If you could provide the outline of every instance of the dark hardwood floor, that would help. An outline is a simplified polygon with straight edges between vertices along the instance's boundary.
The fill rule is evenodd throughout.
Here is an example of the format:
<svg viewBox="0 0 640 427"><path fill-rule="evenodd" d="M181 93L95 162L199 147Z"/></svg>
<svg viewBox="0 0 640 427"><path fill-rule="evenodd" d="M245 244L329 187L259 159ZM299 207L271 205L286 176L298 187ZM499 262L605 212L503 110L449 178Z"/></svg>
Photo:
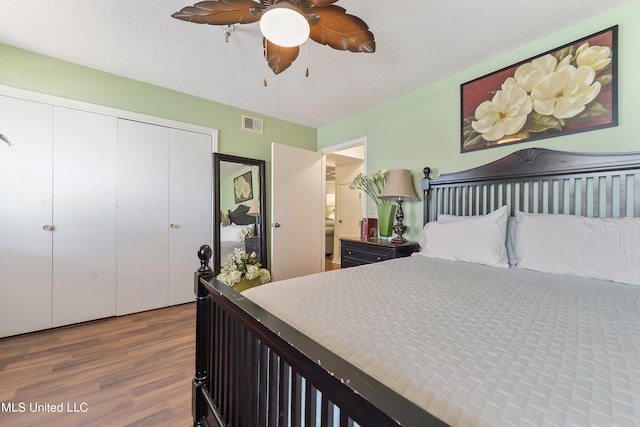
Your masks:
<svg viewBox="0 0 640 427"><path fill-rule="evenodd" d="M192 426L191 409L191 383L194 367L195 303L182 305L7 338L0 339L0 426L118 426Z"/></svg>
<svg viewBox="0 0 640 427"><path fill-rule="evenodd" d="M325 271L335 270L336 269L340 269L340 265L337 263L332 262L332 256L328 255L326 255L325 258Z"/></svg>

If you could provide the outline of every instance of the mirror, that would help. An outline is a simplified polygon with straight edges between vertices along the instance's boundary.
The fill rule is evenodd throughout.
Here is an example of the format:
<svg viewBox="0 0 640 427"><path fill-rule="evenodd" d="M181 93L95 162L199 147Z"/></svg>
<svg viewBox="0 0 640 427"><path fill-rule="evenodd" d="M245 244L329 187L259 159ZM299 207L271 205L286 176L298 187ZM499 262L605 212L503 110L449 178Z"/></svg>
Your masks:
<svg viewBox="0 0 640 427"><path fill-rule="evenodd" d="M213 201L214 205L213 248L213 270L217 275L220 271L223 263L228 262L228 255L233 253L235 248L245 249L248 253L255 252L263 267L267 269L266 207L265 161L229 155L214 153L213 157L214 185L214 194Z"/></svg>

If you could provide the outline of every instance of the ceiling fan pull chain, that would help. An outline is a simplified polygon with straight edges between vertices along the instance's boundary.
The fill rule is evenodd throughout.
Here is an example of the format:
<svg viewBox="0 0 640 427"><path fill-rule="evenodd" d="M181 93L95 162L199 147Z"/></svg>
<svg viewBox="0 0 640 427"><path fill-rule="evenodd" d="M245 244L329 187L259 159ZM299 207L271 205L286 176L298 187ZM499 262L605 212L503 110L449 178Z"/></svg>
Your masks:
<svg viewBox="0 0 640 427"><path fill-rule="evenodd" d="M264 87L268 86L267 71L268 57L268 53L267 51L268 47L268 43L266 39L264 39L264 57L265 61L264 66Z"/></svg>
<svg viewBox="0 0 640 427"><path fill-rule="evenodd" d="M309 76L308 59L308 53L309 39L306 40L305 49L306 49L305 56L305 77L307 77Z"/></svg>
<svg viewBox="0 0 640 427"><path fill-rule="evenodd" d="M223 25L225 42L228 43L229 41L230 36L234 29L233 25Z"/></svg>

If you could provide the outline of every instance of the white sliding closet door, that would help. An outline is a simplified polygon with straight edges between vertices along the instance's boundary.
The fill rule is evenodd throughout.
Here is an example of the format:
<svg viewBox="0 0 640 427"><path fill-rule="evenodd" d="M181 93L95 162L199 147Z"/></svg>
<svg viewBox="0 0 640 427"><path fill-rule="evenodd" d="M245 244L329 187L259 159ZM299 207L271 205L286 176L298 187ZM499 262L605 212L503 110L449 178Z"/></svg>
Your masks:
<svg viewBox="0 0 640 427"><path fill-rule="evenodd" d="M54 107L53 207L54 217L53 244L53 327L116 315L116 163L117 119L113 117L66 108Z"/></svg>
<svg viewBox="0 0 640 427"><path fill-rule="evenodd" d="M193 273L199 266L199 261L196 255L198 248L203 244L211 244L212 210L212 137L208 135L187 131L170 129L170 157L169 220L170 224L169 235L169 305L178 304L194 300Z"/></svg>
<svg viewBox="0 0 640 427"><path fill-rule="evenodd" d="M52 144L53 106L8 97L0 96L0 132L14 144L10 147L0 140L0 337L32 331L51 327L52 299L51 277L52 261L52 231L48 230L52 223Z"/></svg>
<svg viewBox="0 0 640 427"><path fill-rule="evenodd" d="M169 231L168 202L169 129L160 126L120 119L118 123L118 191L117 226L117 314L121 315L161 307L168 305L168 235Z"/></svg>

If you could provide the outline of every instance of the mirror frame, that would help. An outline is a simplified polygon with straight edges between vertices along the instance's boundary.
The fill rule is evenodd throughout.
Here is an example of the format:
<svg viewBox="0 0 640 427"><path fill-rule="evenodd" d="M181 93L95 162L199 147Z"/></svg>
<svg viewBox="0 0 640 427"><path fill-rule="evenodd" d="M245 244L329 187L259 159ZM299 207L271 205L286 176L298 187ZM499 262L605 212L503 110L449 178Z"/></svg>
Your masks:
<svg viewBox="0 0 640 427"><path fill-rule="evenodd" d="M213 202L214 220L212 236L213 250L212 262L213 266L213 270L216 275L220 273L223 263L227 261L220 259L221 248L220 237L221 210L220 191L221 178L220 175L220 162L226 162L237 163L252 166L257 166L259 181L258 185L260 198L259 200L260 208L259 222L260 248L260 262L263 268L268 268L267 261L268 260L267 253L266 200L266 184L265 167L266 161L218 153L213 153L213 176L214 180L213 185Z"/></svg>

